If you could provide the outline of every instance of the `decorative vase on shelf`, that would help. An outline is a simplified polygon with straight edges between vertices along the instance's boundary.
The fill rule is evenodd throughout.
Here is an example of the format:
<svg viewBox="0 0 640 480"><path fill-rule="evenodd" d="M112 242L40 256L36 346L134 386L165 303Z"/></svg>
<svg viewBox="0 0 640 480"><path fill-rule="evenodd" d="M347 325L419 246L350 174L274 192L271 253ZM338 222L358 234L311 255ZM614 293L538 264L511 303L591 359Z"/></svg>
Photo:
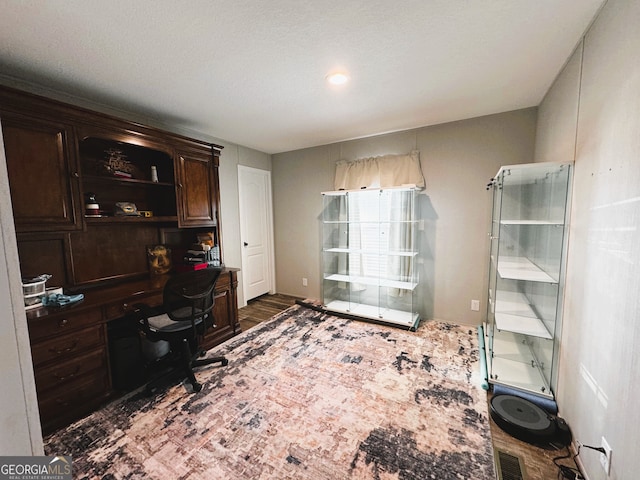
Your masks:
<svg viewBox="0 0 640 480"><path fill-rule="evenodd" d="M94 193L86 193L87 199L85 205L85 216L91 217L95 217L100 216L100 208Z"/></svg>

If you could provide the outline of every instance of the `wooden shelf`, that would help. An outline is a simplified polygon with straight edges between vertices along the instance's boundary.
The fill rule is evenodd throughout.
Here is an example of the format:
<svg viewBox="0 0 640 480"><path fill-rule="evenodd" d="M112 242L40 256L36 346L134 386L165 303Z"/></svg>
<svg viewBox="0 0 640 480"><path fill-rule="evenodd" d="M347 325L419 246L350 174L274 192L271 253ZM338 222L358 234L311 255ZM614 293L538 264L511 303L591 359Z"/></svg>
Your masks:
<svg viewBox="0 0 640 480"><path fill-rule="evenodd" d="M135 216L115 216L93 217L84 217L87 224L95 225L104 224L129 223L176 223L178 220L177 214L176 216L155 216L151 217Z"/></svg>
<svg viewBox="0 0 640 480"><path fill-rule="evenodd" d="M111 183L115 182L119 183L123 185L129 185L133 186L140 185L148 185L162 187L175 187L174 183L160 182L153 182L149 180L111 176L83 175L83 181L86 182Z"/></svg>

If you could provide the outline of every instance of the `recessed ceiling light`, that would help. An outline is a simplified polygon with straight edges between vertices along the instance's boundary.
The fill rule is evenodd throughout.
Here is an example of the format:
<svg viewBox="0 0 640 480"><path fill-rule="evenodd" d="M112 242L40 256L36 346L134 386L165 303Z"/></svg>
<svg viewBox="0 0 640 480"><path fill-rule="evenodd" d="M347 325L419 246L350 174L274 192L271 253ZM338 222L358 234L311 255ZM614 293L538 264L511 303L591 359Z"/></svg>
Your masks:
<svg viewBox="0 0 640 480"><path fill-rule="evenodd" d="M329 83L333 85L342 85L346 84L349 80L349 76L346 73L342 72L334 72L336 73L329 74L326 78Z"/></svg>

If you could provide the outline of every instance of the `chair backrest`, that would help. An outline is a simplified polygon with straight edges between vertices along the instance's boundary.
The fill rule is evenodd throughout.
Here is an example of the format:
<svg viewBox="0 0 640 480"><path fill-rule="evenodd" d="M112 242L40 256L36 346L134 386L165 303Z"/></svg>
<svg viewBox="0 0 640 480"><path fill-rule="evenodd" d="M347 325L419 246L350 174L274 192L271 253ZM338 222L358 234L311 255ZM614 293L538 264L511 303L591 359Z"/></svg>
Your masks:
<svg viewBox="0 0 640 480"><path fill-rule="evenodd" d="M214 296L213 292L217 280L221 272L220 268L208 268L200 270L192 271L178 274L170 278L165 285L163 292L163 305L165 313L174 321L188 321L203 317L212 311L214 304Z"/></svg>

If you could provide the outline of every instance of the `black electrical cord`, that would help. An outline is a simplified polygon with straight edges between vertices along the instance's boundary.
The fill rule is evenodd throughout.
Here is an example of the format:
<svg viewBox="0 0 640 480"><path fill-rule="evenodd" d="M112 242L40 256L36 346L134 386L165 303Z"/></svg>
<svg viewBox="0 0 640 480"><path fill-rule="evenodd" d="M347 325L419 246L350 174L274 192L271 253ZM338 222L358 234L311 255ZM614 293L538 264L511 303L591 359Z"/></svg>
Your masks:
<svg viewBox="0 0 640 480"><path fill-rule="evenodd" d="M602 454L606 455L606 450L602 447L597 447L586 445L581 445L582 446L599 452ZM580 444L578 444L579 446L580 447ZM578 451L579 453L579 448ZM577 454L576 455L577 457Z"/></svg>
<svg viewBox="0 0 640 480"><path fill-rule="evenodd" d="M588 448L599 452L602 454L607 454L603 447L596 447L587 445L583 445L578 442L577 445L577 453L571 457L576 468L559 464L558 461L564 459L570 458L571 454L567 445L566 447L567 451L567 455L556 457L553 460L554 464L558 467L558 480L585 480L578 468L576 459L580 452L581 447Z"/></svg>
<svg viewBox="0 0 640 480"><path fill-rule="evenodd" d="M560 460L567 459L572 457L568 446L566 446L567 454L562 456L555 457L553 460L554 463L558 469L558 480L580 480L584 479L584 478L578 469L565 465L559 464L558 461ZM572 459L577 468L576 457L578 456L580 449L580 444L578 444L578 449L577 453L573 457Z"/></svg>

